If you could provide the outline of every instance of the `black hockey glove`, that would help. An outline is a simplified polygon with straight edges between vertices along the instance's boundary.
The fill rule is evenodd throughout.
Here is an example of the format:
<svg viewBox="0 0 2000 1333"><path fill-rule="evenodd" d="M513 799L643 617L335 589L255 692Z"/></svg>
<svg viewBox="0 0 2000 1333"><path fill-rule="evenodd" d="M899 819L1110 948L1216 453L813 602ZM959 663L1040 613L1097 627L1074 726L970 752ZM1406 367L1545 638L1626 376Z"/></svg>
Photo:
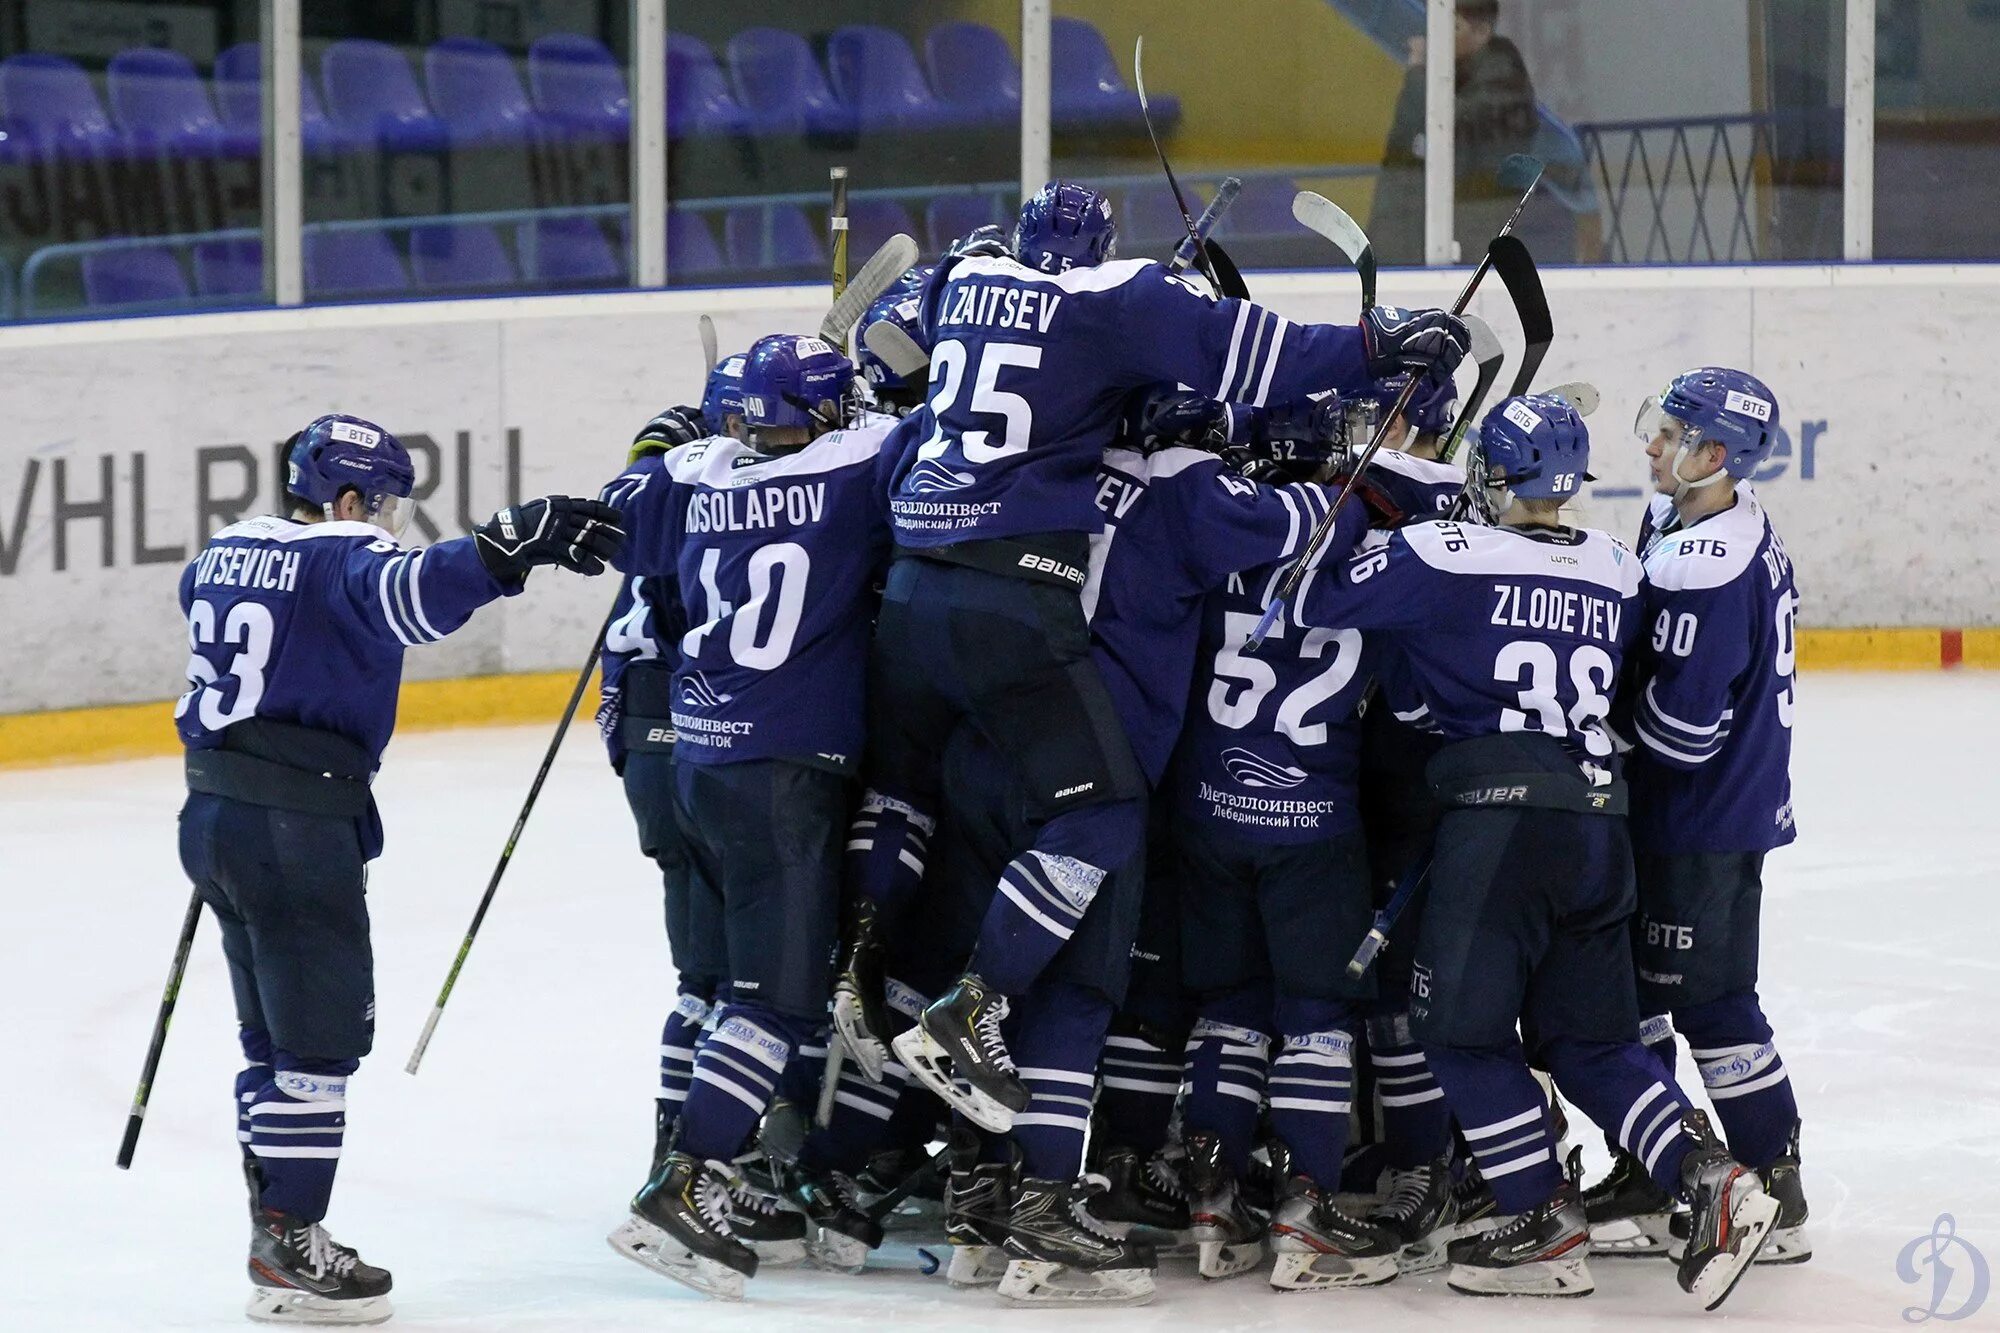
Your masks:
<svg viewBox="0 0 2000 1333"><path fill-rule="evenodd" d="M474 530L478 553L487 570L502 584L520 584L533 566L556 565L587 575L599 574L622 547L625 536L617 509L598 501L553 495L525 502L499 511Z"/></svg>
<svg viewBox="0 0 2000 1333"><path fill-rule="evenodd" d="M1439 382L1449 377L1466 355L1469 345L1469 332L1462 320L1440 309L1414 310L1379 306L1370 308L1361 319L1370 376L1378 380L1406 371L1423 374Z"/></svg>
<svg viewBox="0 0 2000 1333"><path fill-rule="evenodd" d="M651 453L664 453L680 445L707 438L711 433L699 406L683 406L666 409L649 421L634 439L626 461L628 465Z"/></svg>

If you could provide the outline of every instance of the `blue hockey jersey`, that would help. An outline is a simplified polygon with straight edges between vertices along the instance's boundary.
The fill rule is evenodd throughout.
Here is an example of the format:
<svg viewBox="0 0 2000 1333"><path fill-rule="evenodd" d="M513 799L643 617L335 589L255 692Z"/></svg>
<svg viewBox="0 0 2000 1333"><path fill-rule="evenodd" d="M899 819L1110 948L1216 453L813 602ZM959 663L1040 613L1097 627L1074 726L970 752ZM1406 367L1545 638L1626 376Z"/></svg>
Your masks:
<svg viewBox="0 0 2000 1333"><path fill-rule="evenodd" d="M1459 465L1426 459L1386 448L1375 454L1365 479L1383 493L1403 514L1403 525L1445 517L1464 489L1465 474Z"/></svg>
<svg viewBox="0 0 2000 1333"><path fill-rule="evenodd" d="M520 590L497 582L481 562L472 537L457 538L426 549L403 549L373 524L344 521L302 523L272 515L240 521L217 532L181 575L178 597L190 629L189 687L174 712L179 735L189 750L218 748L228 727L253 717L333 732L363 747L376 767L394 728L404 649L437 640L462 626L480 605ZM381 850L379 824L371 814L363 854L371 858Z"/></svg>
<svg viewBox="0 0 2000 1333"><path fill-rule="evenodd" d="M1093 538L1083 606L1090 623L1095 660L1148 784L1158 785L1180 732L1194 668L1204 597L1236 571L1296 556L1332 500L1318 485L1272 488L1239 477L1212 454L1176 446L1146 456L1121 448L1103 455L1094 496L1106 526ZM1315 562L1338 559L1362 533L1361 506L1349 506Z"/></svg>
<svg viewBox="0 0 2000 1333"><path fill-rule="evenodd" d="M845 770L858 765L865 727L865 677L877 591L891 548L885 508L889 481L907 422L833 432L794 452L768 455L721 436L671 450L656 475L626 473L605 489L606 500L621 506L628 538L616 564L627 574L673 577L688 627L678 643L673 712L678 762L721 763L767 758L815 759Z"/></svg>
<svg viewBox="0 0 2000 1333"><path fill-rule="evenodd" d="M1294 324L1251 302L1213 301L1188 282L1149 260L1120 260L1058 274L1041 273L1003 257L965 257L941 264L924 289L923 322L933 341L928 402L915 415L922 433L912 466L897 479L891 510L897 542L914 548L1043 532L1099 531L1105 519L1092 498L1098 465L1117 431L1127 392L1154 382L1183 383L1218 399L1256 405L1302 398L1312 391L1366 384L1367 358L1360 328Z"/></svg>
<svg viewBox="0 0 2000 1333"><path fill-rule="evenodd" d="M1639 628L1641 569L1637 557L1611 536L1592 530L1523 530L1435 520L1402 528L1383 546L1307 575L1294 609L1301 625L1383 631L1386 641L1403 654L1424 710L1411 722L1435 728L1449 742L1510 731L1540 731L1559 739L1572 756L1608 767L1614 747L1607 723L1620 666Z"/></svg>
<svg viewBox="0 0 2000 1333"><path fill-rule="evenodd" d="M1795 697L1795 618L1798 601L1791 561L1751 487L1739 482L1735 506L1683 528L1665 530L1675 516L1669 496L1655 496L1642 527L1640 548L1646 573L1644 629L1632 685L1632 835L1638 850L1663 853L1764 851L1795 840L1789 770Z"/></svg>

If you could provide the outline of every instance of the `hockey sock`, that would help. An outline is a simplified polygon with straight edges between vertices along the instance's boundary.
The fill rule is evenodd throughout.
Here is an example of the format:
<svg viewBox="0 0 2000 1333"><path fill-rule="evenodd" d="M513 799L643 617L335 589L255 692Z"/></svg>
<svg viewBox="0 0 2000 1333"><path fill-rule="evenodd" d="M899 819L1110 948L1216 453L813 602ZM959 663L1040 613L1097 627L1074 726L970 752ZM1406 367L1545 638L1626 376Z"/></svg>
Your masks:
<svg viewBox="0 0 2000 1333"><path fill-rule="evenodd" d="M1281 998L1275 1006L1282 1042L1268 1074L1268 1100L1271 1128L1291 1151L1294 1173L1305 1175L1325 1191L1339 1190L1353 1099L1354 1075L1354 1036L1346 1024L1351 1022L1351 1005L1341 1001Z"/></svg>
<svg viewBox="0 0 2000 1333"><path fill-rule="evenodd" d="M696 1056L691 1086L680 1120L680 1149L702 1159L731 1160L743 1150L773 1097L793 1051L814 1030L808 1021L782 1016L761 1005L725 1005L716 1024Z"/></svg>
<svg viewBox="0 0 2000 1333"><path fill-rule="evenodd" d="M844 1061L828 1125L813 1130L801 1156L810 1166L853 1174L865 1166L870 1156L892 1144L894 1115L904 1098L912 1096L910 1071L895 1061L886 1063L882 1084L870 1083L853 1061Z"/></svg>
<svg viewBox="0 0 2000 1333"><path fill-rule="evenodd" d="M263 1174L259 1204L308 1223L322 1221L327 1211L344 1136L347 1077L358 1068L358 1060L315 1060L275 1048L270 1065L248 1104L249 1148Z"/></svg>
<svg viewBox="0 0 2000 1333"><path fill-rule="evenodd" d="M1424 1044L1423 1052L1484 1178L1493 1191L1498 1210L1505 1215L1523 1213L1549 1200L1563 1182L1541 1087L1529 1069L1518 1041L1496 1047L1466 1048Z"/></svg>
<svg viewBox="0 0 2000 1333"><path fill-rule="evenodd" d="M866 792L861 806L850 825L846 844L848 881L881 910L892 910L909 900L923 880L929 836L935 831L935 820L910 804L872 789Z"/></svg>
<svg viewBox="0 0 2000 1333"><path fill-rule="evenodd" d="M1653 1055L1635 1042L1590 1042L1565 1038L1547 1042L1542 1051L1560 1092L1596 1124L1614 1132L1616 1145L1633 1154L1657 1184L1671 1193L1679 1192L1679 1165L1693 1144L1681 1127L1682 1117L1691 1104L1672 1078L1663 1076Z"/></svg>
<svg viewBox="0 0 2000 1333"><path fill-rule="evenodd" d="M1643 1017L1640 1026L1640 1041L1659 1062L1663 1075L1670 1080L1676 1078L1677 1053L1675 1043L1675 1031L1671 1018L1665 1014Z"/></svg>
<svg viewBox="0 0 2000 1333"><path fill-rule="evenodd" d="M1744 1165L1761 1168L1770 1165L1784 1150L1798 1110L1792 1085L1754 990L1674 1011L1674 1019L1687 1040L1732 1155Z"/></svg>
<svg viewBox="0 0 2000 1333"><path fill-rule="evenodd" d="M1020 1150L1023 1174L1036 1179L1074 1180L1081 1171L1095 1088L1095 1073L1112 1013L1112 1003L1101 991L1067 982L1042 982L1021 998L1008 1042L1020 1075L1031 1096L1027 1108L1014 1117L1011 1137Z"/></svg>
<svg viewBox="0 0 2000 1333"><path fill-rule="evenodd" d="M251 1129L249 1110L259 1091L269 1082L272 1055L271 1038L265 1030L246 1025L239 1028L239 1042L247 1065L237 1076L235 1082L235 1098L238 1142L246 1155L250 1153Z"/></svg>
<svg viewBox="0 0 2000 1333"><path fill-rule="evenodd" d="M1182 1063L1180 1056L1138 1034L1133 1025L1114 1022L1114 1029L1124 1028L1107 1037L1100 1065L1100 1090L1097 1102L1098 1129L1107 1143L1135 1149L1143 1158L1164 1145L1181 1085Z"/></svg>
<svg viewBox="0 0 2000 1333"><path fill-rule="evenodd" d="M679 996L662 1029L660 1051L660 1084L656 1099L656 1123L657 1143L664 1144L685 1103L692 1080L696 1051L701 1039L701 1027L711 1011L709 1003L700 996L684 992Z"/></svg>
<svg viewBox="0 0 2000 1333"><path fill-rule="evenodd" d="M1185 1048L1188 1093L1183 1109L1183 1129L1189 1133L1204 1132L1216 1135L1222 1144L1222 1162L1239 1180L1245 1172L1264 1098L1271 1040L1264 1029L1269 1023L1269 992L1257 987L1205 1002Z"/></svg>
<svg viewBox="0 0 2000 1333"><path fill-rule="evenodd" d="M1450 1110L1419 1046L1412 1037L1407 1011L1370 1017L1367 1027L1369 1042L1368 1060L1373 1070L1381 1111L1381 1141L1385 1161L1399 1170L1411 1170L1433 1161L1445 1152L1450 1140Z"/></svg>
<svg viewBox="0 0 2000 1333"><path fill-rule="evenodd" d="M1106 803L1069 811L1045 822L1036 833L1032 848L1010 861L1000 874L997 890L987 909L970 969L998 993L1011 997L1025 994L1059 949L1071 938L1110 870L1126 863L1143 843L1144 803L1133 800Z"/></svg>

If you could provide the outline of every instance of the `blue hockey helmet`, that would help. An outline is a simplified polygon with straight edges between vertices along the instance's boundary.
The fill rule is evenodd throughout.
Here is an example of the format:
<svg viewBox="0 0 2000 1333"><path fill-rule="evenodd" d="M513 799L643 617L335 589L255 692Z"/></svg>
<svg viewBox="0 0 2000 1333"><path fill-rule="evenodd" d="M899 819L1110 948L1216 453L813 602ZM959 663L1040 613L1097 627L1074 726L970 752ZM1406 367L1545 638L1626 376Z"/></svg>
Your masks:
<svg viewBox="0 0 2000 1333"><path fill-rule="evenodd" d="M1116 228L1109 199L1098 191L1074 182L1050 181L1022 206L1011 243L1016 260L1024 265L1047 273L1060 273L1078 266L1091 267L1114 257L1116 246Z"/></svg>
<svg viewBox="0 0 2000 1333"><path fill-rule="evenodd" d="M855 373L854 364L837 349L816 336L776 334L759 339L748 353L741 380L743 418L752 432L789 427L836 429L845 425ZM821 406L832 403L830 412Z"/></svg>
<svg viewBox="0 0 2000 1333"><path fill-rule="evenodd" d="M1567 400L1547 393L1509 397L1489 411L1480 425L1479 438L1468 459L1468 493L1481 510L1491 517L1489 487L1505 486L1511 496L1528 499L1565 501L1575 496L1589 475L1589 436L1584 420Z"/></svg>
<svg viewBox="0 0 2000 1333"><path fill-rule="evenodd" d="M408 451L394 435L370 421L342 414L327 414L316 419L292 438L287 457L286 492L326 512L348 488L361 496L366 521L398 536L408 522L412 506L405 504L414 489L414 469Z"/></svg>
<svg viewBox="0 0 2000 1333"><path fill-rule="evenodd" d="M919 348L928 351L930 343L920 324L920 297L916 291L892 291L877 299L864 314L856 329L858 369L880 401L904 410L913 408L924 400L928 387L928 376L917 371L905 376L897 373L868 347L866 337L869 328L879 322L887 322L901 331Z"/></svg>
<svg viewBox="0 0 2000 1333"><path fill-rule="evenodd" d="M1671 471L1683 490L1711 484L1725 475L1739 479L1750 477L1775 449L1780 415L1775 396L1762 381L1745 372L1719 367L1699 367L1676 376L1662 393L1645 401L1635 422L1635 432L1648 444L1671 422L1677 451ZM1719 443L1724 449L1723 467L1709 477L1693 481L1682 476L1681 464L1690 453L1707 443Z"/></svg>
<svg viewBox="0 0 2000 1333"><path fill-rule="evenodd" d="M1003 257L1012 253L1006 231L999 223L987 223L976 227L962 236L954 239L944 247L943 256L948 258L963 255L979 257Z"/></svg>
<svg viewBox="0 0 2000 1333"><path fill-rule="evenodd" d="M741 417L743 413L743 392L742 385L747 355L741 353L720 359L706 381L701 406L704 422L710 431L718 435L728 435L727 418L731 416Z"/></svg>
<svg viewBox="0 0 2000 1333"><path fill-rule="evenodd" d="M919 263L903 271L891 285L888 290L893 293L909 293L921 290L925 282L936 269L937 264ZM954 253L948 249L947 254Z"/></svg>
<svg viewBox="0 0 2000 1333"><path fill-rule="evenodd" d="M1456 383L1448 377L1439 381L1427 376L1421 380L1404 413L1415 434L1440 436L1449 431L1454 424L1458 393ZM1374 386L1373 395L1384 412L1392 405L1407 383L1408 373L1380 381Z"/></svg>

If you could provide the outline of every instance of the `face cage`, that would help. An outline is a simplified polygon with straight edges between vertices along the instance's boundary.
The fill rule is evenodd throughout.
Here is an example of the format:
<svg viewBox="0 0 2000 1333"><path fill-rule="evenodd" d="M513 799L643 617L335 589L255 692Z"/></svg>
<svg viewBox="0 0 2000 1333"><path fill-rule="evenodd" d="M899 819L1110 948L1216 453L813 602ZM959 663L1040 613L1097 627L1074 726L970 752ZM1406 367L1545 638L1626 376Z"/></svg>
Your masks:
<svg viewBox="0 0 2000 1333"><path fill-rule="evenodd" d="M1357 462L1360 454L1379 426L1382 408L1374 399L1356 398L1342 402L1335 438L1329 443L1328 458L1336 470L1345 470Z"/></svg>
<svg viewBox="0 0 2000 1333"><path fill-rule="evenodd" d="M1511 491L1489 471L1484 453L1475 440L1466 462L1466 478L1463 491L1467 512L1474 522L1484 526L1496 526L1501 515L1510 508L1514 498Z"/></svg>

